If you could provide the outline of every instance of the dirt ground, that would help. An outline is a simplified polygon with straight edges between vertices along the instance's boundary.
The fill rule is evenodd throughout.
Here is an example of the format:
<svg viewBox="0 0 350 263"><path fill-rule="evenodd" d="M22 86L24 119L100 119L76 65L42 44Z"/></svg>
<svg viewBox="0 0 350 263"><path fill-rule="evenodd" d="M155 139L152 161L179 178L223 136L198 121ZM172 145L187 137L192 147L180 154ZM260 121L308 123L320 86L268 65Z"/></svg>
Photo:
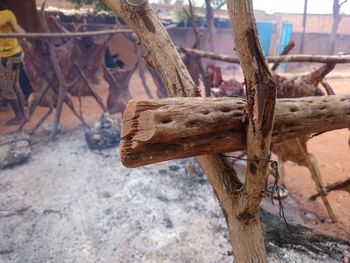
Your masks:
<svg viewBox="0 0 350 263"><path fill-rule="evenodd" d="M55 142L48 142L43 128L34 136L33 155L27 164L0 171L0 234L0 262L231 262L232 258L226 254L230 249L224 219L207 183L187 174L184 167L188 160L166 162L136 169L127 169L121 165L117 148L96 153L89 151L83 137L83 129L78 120L65 107L63 115L63 132ZM329 200L338 220L335 224L330 222L322 202L318 199L314 202L307 200L316 191L308 169L287 162L286 169L286 183L290 193L289 197L284 200L287 218L331 235L350 240L350 196L348 192L336 191L329 194ZM329 184L350 177L350 149L348 143L350 132L345 129L325 133L309 141L309 149L317 157L324 183ZM303 254L291 249L282 249L269 254L271 262L334 262L329 258ZM347 66L333 72L327 80L338 94L349 93L350 70ZM97 120L102 112L91 98L85 98L83 104L86 121L91 125ZM147 98L137 74L134 74L130 84L130 89L134 98ZM0 132L8 132L14 129L2 125L13 113L0 111ZM40 108L25 129L29 130L46 109ZM264 208L277 213L277 208L265 201ZM101 83L100 93L106 98L106 91ZM113 117L119 119L120 114Z"/></svg>

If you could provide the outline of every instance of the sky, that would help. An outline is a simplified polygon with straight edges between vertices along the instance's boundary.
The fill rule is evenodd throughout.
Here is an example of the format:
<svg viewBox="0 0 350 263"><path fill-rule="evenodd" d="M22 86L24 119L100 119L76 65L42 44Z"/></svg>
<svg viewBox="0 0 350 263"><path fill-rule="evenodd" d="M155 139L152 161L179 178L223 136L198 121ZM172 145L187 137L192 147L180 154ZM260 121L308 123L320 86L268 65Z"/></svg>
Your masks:
<svg viewBox="0 0 350 263"><path fill-rule="evenodd" d="M253 0L254 9L258 9L263 10L270 13L275 12L302 13L303 13L304 7L304 0ZM308 0L308 13L313 14L319 14L332 13L333 0ZM349 1L343 5L341 9L341 13L350 14L350 1ZM342 0L339 1L342 2Z"/></svg>

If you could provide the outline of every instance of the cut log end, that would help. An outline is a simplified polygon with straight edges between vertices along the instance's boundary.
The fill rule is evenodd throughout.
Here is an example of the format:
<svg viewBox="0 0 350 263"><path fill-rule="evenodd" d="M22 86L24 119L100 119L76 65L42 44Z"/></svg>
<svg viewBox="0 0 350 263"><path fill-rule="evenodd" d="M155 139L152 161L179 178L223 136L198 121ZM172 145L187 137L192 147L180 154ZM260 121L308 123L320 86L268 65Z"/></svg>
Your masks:
<svg viewBox="0 0 350 263"><path fill-rule="evenodd" d="M234 98L173 98L160 100L130 101L123 116L122 137L120 152L122 163L128 167L136 167L168 160L203 155L213 153L221 153L242 150L246 147L246 135L245 110L245 100ZM272 142L274 143L297 137L314 133L350 127L350 95L336 95L327 97L311 97L295 99L278 99L276 107L276 114Z"/></svg>

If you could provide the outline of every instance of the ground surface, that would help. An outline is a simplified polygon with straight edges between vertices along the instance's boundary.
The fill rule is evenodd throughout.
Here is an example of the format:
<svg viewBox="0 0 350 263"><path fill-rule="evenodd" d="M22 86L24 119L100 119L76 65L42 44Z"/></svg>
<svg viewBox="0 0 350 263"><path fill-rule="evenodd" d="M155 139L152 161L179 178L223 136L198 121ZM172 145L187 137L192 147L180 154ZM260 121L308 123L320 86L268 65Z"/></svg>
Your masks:
<svg viewBox="0 0 350 263"><path fill-rule="evenodd" d="M83 138L83 131L79 130L60 137L59 141L34 146L32 159L26 164L2 171L0 177L0 263L19 262L133 262L174 262L178 263L189 262L232 262L232 257L227 255L230 248L224 219L208 184L200 177L187 174L184 168L189 161L173 161L136 169L127 169L120 164L117 148L100 152L89 151ZM335 262L329 258L306 254L289 248L279 249L271 243L269 246L271 262Z"/></svg>
<svg viewBox="0 0 350 263"><path fill-rule="evenodd" d="M33 156L27 164L0 171L0 245L0 262L231 262L232 258L226 254L230 249L224 220L208 184L199 178L186 174L183 161L169 162L132 170L123 167L120 163L117 148L101 152L89 152L83 138L83 130L76 119L65 108L63 120L63 133L57 142L46 142L42 129L34 139ZM291 195L285 200L288 218L307 225L324 232L350 240L350 194L340 191L329 193L329 200L339 221L336 225L329 222L326 211L320 200L313 202L307 200L315 191L313 182L307 169L288 163L286 167L286 182ZM323 134L311 140L309 144L310 149L317 157L324 182L328 184L350 177L350 151L347 143L350 133L347 129ZM275 258L277 262L333 262L329 259L312 257L286 248L270 254L271 259ZM349 70L333 72L329 82L338 94L348 93ZM92 99L87 98L83 103L88 123L92 124L102 113ZM131 92L134 97L146 97L135 74L131 82ZM0 132L12 130L1 125L11 116L10 112L0 112ZM44 109L40 109L26 128L28 130ZM264 205L268 210L277 212L277 208L265 201ZM107 93L102 89L102 94Z"/></svg>

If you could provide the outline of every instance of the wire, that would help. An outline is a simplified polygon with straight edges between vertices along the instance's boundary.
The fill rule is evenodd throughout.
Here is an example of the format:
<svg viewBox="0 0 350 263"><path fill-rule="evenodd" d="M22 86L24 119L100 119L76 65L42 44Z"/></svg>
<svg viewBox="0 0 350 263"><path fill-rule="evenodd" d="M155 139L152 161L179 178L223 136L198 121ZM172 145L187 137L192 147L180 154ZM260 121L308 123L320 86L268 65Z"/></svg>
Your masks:
<svg viewBox="0 0 350 263"><path fill-rule="evenodd" d="M276 160L270 159L271 155L271 151L269 155L267 158L259 158L251 159L240 157L233 156L229 155L222 155L228 158L236 159L246 161L265 161L269 163L270 163L270 167L273 171L268 174L273 176L275 178L272 190L267 189L267 182L268 176L266 180L266 184L265 188L266 190L270 195L271 201L274 206L273 197L273 193L277 194L278 203L279 207L279 215L283 220L291 236L292 236L292 233L290 229L287 221L285 217L284 208L283 209L282 199L280 195L280 188L278 183L280 178L280 176L278 168L278 163Z"/></svg>

